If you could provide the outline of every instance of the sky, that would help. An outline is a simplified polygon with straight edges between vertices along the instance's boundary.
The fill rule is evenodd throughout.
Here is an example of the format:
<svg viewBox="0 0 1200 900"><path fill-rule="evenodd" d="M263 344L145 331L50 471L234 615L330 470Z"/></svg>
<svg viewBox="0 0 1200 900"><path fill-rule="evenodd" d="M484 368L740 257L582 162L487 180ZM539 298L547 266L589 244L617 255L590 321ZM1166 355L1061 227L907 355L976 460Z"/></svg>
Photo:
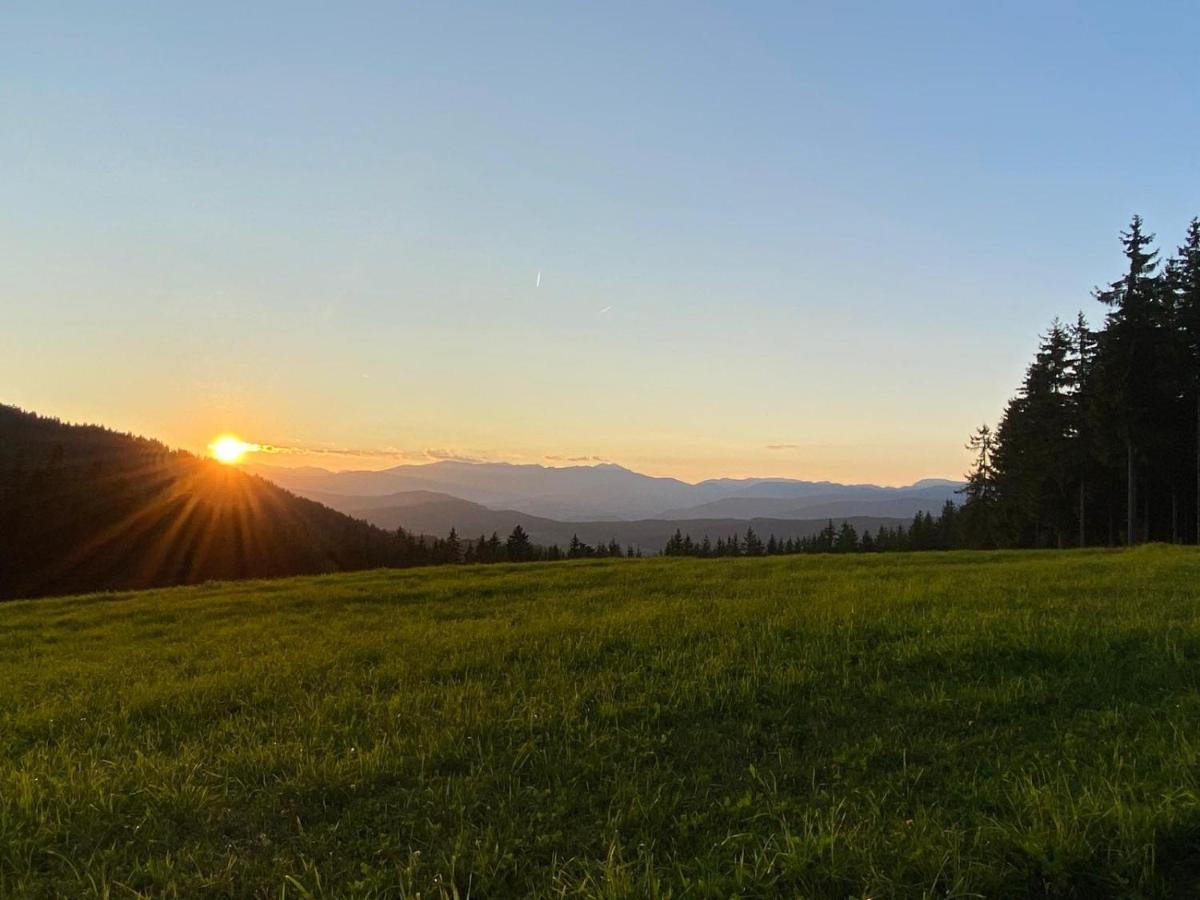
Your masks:
<svg viewBox="0 0 1200 900"><path fill-rule="evenodd" d="M282 449L270 462L362 469L451 457L526 462L607 461L685 479L763 475L893 484L965 472L969 432L997 418L1052 318L1102 314L1089 291L1121 272L1118 233L1136 211L1171 251L1200 207L1200 4L1190 3L955 3L123 3L6 3L0 10L0 401L73 421L97 422L201 452L219 432Z"/></svg>

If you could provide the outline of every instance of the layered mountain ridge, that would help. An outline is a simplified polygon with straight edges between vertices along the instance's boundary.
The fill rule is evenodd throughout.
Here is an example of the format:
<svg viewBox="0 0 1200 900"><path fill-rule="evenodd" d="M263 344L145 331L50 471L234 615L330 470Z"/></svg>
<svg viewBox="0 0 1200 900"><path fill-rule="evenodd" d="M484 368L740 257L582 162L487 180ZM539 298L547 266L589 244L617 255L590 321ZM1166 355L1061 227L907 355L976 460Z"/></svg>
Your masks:
<svg viewBox="0 0 1200 900"><path fill-rule="evenodd" d="M404 465L376 471L331 471L309 467L300 470L254 464L251 470L294 492L339 509L377 507L376 502L345 499L413 495L395 505L413 506L419 503L419 492L440 494L496 510L507 510L567 522L658 519L842 518L852 516L910 518L918 512L937 512L947 501L958 502L962 483L945 479L926 479L901 487L771 478L713 479L693 484L672 478L645 475L614 464L559 467L497 463L439 462L422 465Z"/></svg>

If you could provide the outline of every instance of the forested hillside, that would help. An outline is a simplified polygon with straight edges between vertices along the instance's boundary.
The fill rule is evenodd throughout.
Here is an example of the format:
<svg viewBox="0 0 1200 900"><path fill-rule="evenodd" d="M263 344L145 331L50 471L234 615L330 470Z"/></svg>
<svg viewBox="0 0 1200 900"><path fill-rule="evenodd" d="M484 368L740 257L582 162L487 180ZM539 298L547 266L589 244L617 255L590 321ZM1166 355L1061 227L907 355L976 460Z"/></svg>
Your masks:
<svg viewBox="0 0 1200 900"><path fill-rule="evenodd" d="M213 579L256 577L336 571L405 563L406 544L397 536L291 494L263 480L152 441L93 426L72 425L0 405L0 597L193 583Z"/></svg>
<svg viewBox="0 0 1200 900"><path fill-rule="evenodd" d="M1182 246L1163 263L1140 217L1134 217L1122 240L1126 262L1124 274L1093 294L1107 311L1100 329L1091 328L1082 312L1071 326L1055 321L1043 338L1017 394L1009 403L995 429L982 426L970 439L977 458L969 479L962 523L965 543L976 546L1068 546L1162 541L1197 542L1200 532L1200 219L1192 220Z"/></svg>

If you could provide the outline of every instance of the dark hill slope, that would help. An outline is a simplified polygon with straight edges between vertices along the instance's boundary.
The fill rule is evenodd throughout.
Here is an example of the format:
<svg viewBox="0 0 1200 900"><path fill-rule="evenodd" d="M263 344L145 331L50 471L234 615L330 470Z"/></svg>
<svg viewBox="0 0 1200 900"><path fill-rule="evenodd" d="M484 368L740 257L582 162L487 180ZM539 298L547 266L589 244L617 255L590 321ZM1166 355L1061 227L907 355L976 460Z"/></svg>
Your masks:
<svg viewBox="0 0 1200 900"><path fill-rule="evenodd" d="M264 480L149 440L93 426L70 425L0 404L0 598L109 589L141 588L224 579L277 576L359 569L402 562L402 551L395 536L314 502L297 497Z"/></svg>

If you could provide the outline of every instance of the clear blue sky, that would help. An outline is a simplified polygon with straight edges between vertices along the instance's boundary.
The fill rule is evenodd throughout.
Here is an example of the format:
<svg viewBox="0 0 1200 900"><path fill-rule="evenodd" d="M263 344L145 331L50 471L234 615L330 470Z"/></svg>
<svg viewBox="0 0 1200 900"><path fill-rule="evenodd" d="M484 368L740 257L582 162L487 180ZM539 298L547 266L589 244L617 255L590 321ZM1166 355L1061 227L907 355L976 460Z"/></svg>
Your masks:
<svg viewBox="0 0 1200 900"><path fill-rule="evenodd" d="M199 450L217 430L283 446L389 451L368 464L449 454L523 461L592 455L665 475L770 474L895 482L963 472L967 432L999 414L1046 324L1081 307L1100 317L1089 288L1120 272L1116 232L1138 211L1171 250L1200 206L1200 5L1194 3L538 4L8 3L0 12L0 401L151 434Z"/></svg>

